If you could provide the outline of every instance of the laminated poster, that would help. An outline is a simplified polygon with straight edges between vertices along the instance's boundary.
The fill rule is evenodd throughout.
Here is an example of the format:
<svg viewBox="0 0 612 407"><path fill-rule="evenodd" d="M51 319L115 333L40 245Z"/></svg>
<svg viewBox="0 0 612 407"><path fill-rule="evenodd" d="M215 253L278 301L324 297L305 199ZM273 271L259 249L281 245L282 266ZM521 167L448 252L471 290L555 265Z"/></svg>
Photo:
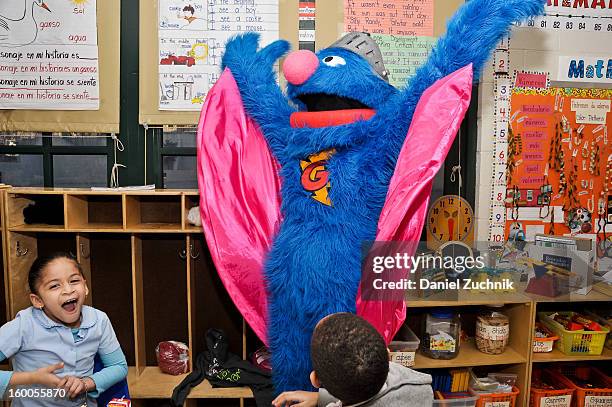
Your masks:
<svg viewBox="0 0 612 407"><path fill-rule="evenodd" d="M208 91L220 75L220 64L226 42L232 36L240 32L255 31L261 34L260 46L264 46L279 38L279 11L278 0L159 0L158 32L159 36L159 110L199 111Z"/></svg>
<svg viewBox="0 0 612 407"><path fill-rule="evenodd" d="M99 75L96 14L96 0L2 0L0 4L0 109L79 110L99 110Z"/></svg>
<svg viewBox="0 0 612 407"><path fill-rule="evenodd" d="M433 37L434 27L434 7L433 0L394 0L372 1L344 0L344 32L363 31L371 33L381 50L385 66L389 72L390 83L397 87L405 85L408 78L414 75L415 71L427 58L437 38Z"/></svg>

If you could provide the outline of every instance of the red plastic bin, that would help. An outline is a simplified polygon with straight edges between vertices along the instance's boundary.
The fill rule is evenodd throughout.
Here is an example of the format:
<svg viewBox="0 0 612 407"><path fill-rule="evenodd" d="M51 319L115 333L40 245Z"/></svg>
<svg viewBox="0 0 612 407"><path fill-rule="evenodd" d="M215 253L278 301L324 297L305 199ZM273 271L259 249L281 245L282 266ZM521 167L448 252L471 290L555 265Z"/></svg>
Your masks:
<svg viewBox="0 0 612 407"><path fill-rule="evenodd" d="M598 369L587 366L561 366L558 372L554 371L551 372L554 378L560 382L574 389L575 393L573 399L573 407L592 407L612 404L612 388L610 379ZM597 388L587 388L581 387L572 380L573 376L597 384Z"/></svg>
<svg viewBox="0 0 612 407"><path fill-rule="evenodd" d="M470 388L470 393L479 397L476 403L476 407L515 407L517 397L520 392L517 387L513 387L513 391L506 393L477 393Z"/></svg>
<svg viewBox="0 0 612 407"><path fill-rule="evenodd" d="M558 380L555 376L554 372L549 371L548 369L541 370L542 378L549 384L556 383L558 388L553 390L549 389L542 389L534 388L534 385L531 386L529 404L530 407L544 407L552 405L559 406L570 407L573 398L574 388Z"/></svg>

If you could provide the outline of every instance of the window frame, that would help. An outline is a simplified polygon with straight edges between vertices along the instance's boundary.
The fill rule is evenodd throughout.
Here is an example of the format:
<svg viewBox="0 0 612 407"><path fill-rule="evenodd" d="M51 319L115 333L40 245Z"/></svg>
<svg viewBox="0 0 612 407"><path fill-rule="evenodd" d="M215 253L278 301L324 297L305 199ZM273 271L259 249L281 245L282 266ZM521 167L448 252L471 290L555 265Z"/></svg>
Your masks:
<svg viewBox="0 0 612 407"><path fill-rule="evenodd" d="M44 183L43 187L54 187L53 170L53 159L54 155L105 155L107 158L107 168L106 181L108 185L114 161L113 155L114 149L114 145L113 140L109 137L105 138L106 142L106 146L57 146L53 145L53 139L60 137L59 135L52 136L52 133L46 132L42 132L42 145L20 145L12 146L0 145L0 154L25 155L40 155L43 159L43 177ZM15 137L19 137L18 132L15 132ZM74 136L65 136L69 138Z"/></svg>

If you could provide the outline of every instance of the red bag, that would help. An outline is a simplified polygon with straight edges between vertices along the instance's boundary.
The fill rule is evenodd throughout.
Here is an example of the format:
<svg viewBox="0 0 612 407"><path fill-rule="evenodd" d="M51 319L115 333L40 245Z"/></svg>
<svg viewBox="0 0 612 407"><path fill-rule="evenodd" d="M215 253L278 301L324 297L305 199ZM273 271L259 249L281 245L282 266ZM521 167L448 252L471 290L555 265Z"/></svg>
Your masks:
<svg viewBox="0 0 612 407"><path fill-rule="evenodd" d="M156 356L159 368L162 372L173 375L180 375L188 372L189 364L189 351L187 346L183 343L175 341L163 341L165 342L160 342L156 348Z"/></svg>

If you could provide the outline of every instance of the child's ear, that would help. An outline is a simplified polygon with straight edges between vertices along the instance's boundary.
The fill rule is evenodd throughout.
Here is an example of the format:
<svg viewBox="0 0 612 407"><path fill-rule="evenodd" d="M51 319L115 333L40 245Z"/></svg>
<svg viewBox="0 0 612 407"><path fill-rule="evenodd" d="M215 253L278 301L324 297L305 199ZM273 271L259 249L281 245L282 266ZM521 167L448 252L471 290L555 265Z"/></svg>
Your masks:
<svg viewBox="0 0 612 407"><path fill-rule="evenodd" d="M36 308L41 309L44 307L44 304L40 297L38 295L34 294L31 293L29 296L32 306Z"/></svg>
<svg viewBox="0 0 612 407"><path fill-rule="evenodd" d="M313 370L310 374L310 380L312 385L317 389L321 387L321 384L319 380L315 371Z"/></svg>

